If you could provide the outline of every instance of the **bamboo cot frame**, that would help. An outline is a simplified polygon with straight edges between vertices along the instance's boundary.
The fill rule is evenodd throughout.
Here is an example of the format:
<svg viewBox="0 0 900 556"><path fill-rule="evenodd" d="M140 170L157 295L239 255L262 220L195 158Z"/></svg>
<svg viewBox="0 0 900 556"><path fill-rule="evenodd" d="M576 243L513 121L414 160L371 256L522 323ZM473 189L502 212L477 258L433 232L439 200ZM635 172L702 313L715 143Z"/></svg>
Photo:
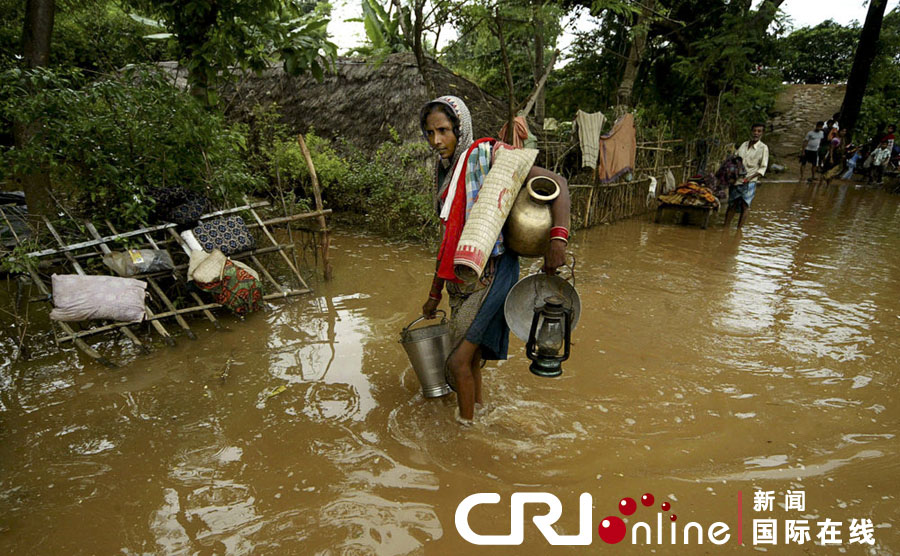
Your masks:
<svg viewBox="0 0 900 556"><path fill-rule="evenodd" d="M172 223L149 226L123 232L117 231L108 220L103 221L110 232L104 236L93 222L79 222L69 217L77 229L86 231L89 239L67 243L53 224L45 217L42 222L58 245L29 253L20 259L27 273L42 295L41 301L52 303L50 282L40 275L41 262L53 257L54 261L82 276L87 274L81 263L87 259L112 252L110 244L124 239L137 238L139 242L138 248L159 249L174 244L189 256L190 250L176 231L176 225ZM200 217L200 221L246 211L255 220L246 224L249 229L259 229L270 245L232 255L233 260L249 259L260 272L262 279L270 284L275 291L262 297L267 301L302 295L313 292L285 251L297 249L294 243L279 243L270 230L270 226L288 224L300 220L314 218L318 220L322 235L327 233L325 218L332 210L322 208L321 197L317 194L317 210L303 213L277 217L264 220L255 209L271 206L267 201L255 202L206 214ZM221 326L212 311L222 307L219 303L206 303L194 292L189 292L190 305L177 308L160 283L160 279L171 279L177 284L186 285L187 281L183 275L187 263L177 265L171 270L140 275L133 277L148 282L147 296L145 303L145 320L167 345L175 345L175 340L163 321L171 318L190 340L197 339L185 316L194 313L202 313L217 329ZM62 333L53 332L58 344L71 341L78 349L105 366L114 368L119 366L87 344L84 339L97 334L118 330L143 353L149 352L147 344L131 329L142 324L117 322L98 324L76 331L71 322L53 321ZM298 287L280 283L258 256L268 253L278 253L287 266ZM328 270L327 246L323 243L323 257ZM0 206L0 216L7 222L7 216ZM165 234L165 238L154 238L154 234Z"/></svg>

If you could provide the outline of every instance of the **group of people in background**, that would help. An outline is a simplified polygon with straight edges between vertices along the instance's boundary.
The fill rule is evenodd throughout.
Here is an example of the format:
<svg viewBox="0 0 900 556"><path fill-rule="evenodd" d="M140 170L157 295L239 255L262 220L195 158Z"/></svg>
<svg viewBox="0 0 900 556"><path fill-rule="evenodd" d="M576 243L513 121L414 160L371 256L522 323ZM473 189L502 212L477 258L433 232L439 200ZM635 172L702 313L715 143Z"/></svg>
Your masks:
<svg viewBox="0 0 900 556"><path fill-rule="evenodd" d="M810 176L807 180L809 183L828 184L839 175L843 179L851 179L855 173L861 173L866 177L867 183L882 183L884 172L900 158L900 145L895 152L894 140L895 124L889 125L864 144L858 145L846 142L846 129L840 129L838 119L840 114L836 113L830 120L817 122L814 130L807 133L802 144L800 154L800 181L803 181L807 164L811 165Z"/></svg>

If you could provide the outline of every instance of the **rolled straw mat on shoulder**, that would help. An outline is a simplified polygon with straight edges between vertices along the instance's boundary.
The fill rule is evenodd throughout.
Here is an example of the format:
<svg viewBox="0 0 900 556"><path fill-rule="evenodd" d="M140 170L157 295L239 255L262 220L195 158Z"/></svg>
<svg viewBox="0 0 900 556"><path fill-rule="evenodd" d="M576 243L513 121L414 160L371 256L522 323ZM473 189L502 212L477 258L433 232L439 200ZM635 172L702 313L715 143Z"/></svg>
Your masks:
<svg viewBox="0 0 900 556"><path fill-rule="evenodd" d="M467 283L477 280L481 275L500 232L522 185L530 170L538 153L537 149L511 149L501 148L496 154L495 159L468 217L460 237L454 257L454 271L457 277Z"/></svg>

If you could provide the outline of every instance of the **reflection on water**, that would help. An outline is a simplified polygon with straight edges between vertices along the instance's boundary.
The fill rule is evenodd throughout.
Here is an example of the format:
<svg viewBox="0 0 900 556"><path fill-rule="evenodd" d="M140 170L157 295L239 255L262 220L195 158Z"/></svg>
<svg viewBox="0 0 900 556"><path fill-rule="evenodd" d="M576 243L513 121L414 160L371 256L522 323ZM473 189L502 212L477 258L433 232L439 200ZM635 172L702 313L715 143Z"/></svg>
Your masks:
<svg viewBox="0 0 900 556"><path fill-rule="evenodd" d="M550 491L566 506L558 531L574 533L579 522L572 509L581 491L593 494L596 520L615 511L619 498L650 492L677 504L679 519L736 522L737 492L806 490L809 515L847 521L866 516L877 525L874 553L900 553L897 498L900 342L900 261L900 204L895 196L853 187L814 188L781 184L762 186L744 232L652 224L643 218L578 233L570 245L578 260L576 280L584 308L562 378L551 380L531 376L521 342L511 340L511 360L485 368L486 402L469 428L456 423L454 396L426 401L399 343L399 331L416 316L434 269L429 250L346 233L334 237L335 281L316 285L316 294L201 334L143 357L110 339L101 347L129 363L121 370L102 369L68 351L11 367L12 344L4 344L0 383L0 542L5 554L440 554L473 552L455 531L456 504L474 492ZM509 508L481 509L474 527L481 534L509 532ZM515 554L545 554L546 541L526 526L526 542ZM792 546L776 553L803 553Z"/></svg>

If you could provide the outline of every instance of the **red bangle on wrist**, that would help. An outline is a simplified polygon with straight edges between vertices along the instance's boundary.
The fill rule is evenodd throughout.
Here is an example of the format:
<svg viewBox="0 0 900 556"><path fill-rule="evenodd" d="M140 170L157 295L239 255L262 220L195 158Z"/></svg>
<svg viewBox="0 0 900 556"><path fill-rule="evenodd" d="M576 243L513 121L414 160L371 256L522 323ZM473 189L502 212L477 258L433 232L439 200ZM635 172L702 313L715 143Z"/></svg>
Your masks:
<svg viewBox="0 0 900 556"><path fill-rule="evenodd" d="M434 300L439 301L442 299L442 294L438 293L439 294L429 293L429 298Z"/></svg>
<svg viewBox="0 0 900 556"><path fill-rule="evenodd" d="M562 226L551 227L550 236L551 239L562 239L567 240L569 236L569 230Z"/></svg>

